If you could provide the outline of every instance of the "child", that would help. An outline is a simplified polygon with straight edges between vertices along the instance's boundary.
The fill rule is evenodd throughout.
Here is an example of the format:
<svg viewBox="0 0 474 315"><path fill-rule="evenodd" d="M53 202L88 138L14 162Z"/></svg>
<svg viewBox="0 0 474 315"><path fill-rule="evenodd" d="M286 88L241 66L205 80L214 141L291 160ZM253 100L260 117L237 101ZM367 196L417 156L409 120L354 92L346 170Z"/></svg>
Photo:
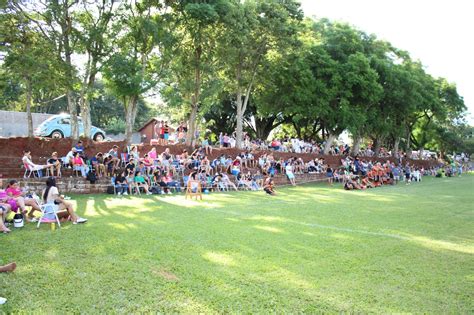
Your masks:
<svg viewBox="0 0 474 315"><path fill-rule="evenodd" d="M143 187L145 192L147 195L151 195L152 194L149 190L149 186L146 180L139 170L135 174L134 180L136 184L137 188L138 186L137 190L141 187Z"/></svg>
<svg viewBox="0 0 474 315"><path fill-rule="evenodd" d="M274 188L274 186L272 178L270 176L266 178L264 185L264 191L268 194L273 196L276 195Z"/></svg>
<svg viewBox="0 0 474 315"><path fill-rule="evenodd" d="M121 173L116 175L114 184L115 186L116 191L119 196L123 194L124 196L128 195L128 188L129 188L126 177L126 173L124 172Z"/></svg>

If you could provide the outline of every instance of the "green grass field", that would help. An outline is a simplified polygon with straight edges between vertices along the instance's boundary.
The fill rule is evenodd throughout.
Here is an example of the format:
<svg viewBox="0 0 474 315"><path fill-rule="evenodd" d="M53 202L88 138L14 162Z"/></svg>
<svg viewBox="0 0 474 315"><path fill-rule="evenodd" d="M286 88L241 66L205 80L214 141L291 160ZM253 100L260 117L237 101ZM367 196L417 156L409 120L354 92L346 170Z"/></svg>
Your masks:
<svg viewBox="0 0 474 315"><path fill-rule="evenodd" d="M0 308L0 312L39 311L47 313L54 312L141 312L150 311L196 313L240 312L255 313L338 312L342 311L388 313L396 312L431 313L474 313L474 175L459 178L445 179L425 178L424 182L407 186L386 187L365 191L345 191L339 186L329 187L322 184L278 189L278 196L270 197L261 192L220 193L204 195L204 201L185 201L184 196L164 196L113 198L109 195L74 196L80 213L89 219L88 224L75 226L68 223L60 230L52 231L46 224L39 231L31 224L8 235L0 235L0 262L16 261L19 268L12 274L0 274L0 295L9 300Z"/></svg>

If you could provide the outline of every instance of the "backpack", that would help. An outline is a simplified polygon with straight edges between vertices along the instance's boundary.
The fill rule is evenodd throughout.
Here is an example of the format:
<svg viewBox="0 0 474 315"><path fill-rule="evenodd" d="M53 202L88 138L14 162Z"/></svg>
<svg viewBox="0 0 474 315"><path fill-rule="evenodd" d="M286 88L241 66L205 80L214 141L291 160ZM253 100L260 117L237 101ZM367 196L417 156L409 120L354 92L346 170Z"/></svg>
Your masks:
<svg viewBox="0 0 474 315"><path fill-rule="evenodd" d="M110 185L108 186L107 187L107 194L114 194L114 186Z"/></svg>

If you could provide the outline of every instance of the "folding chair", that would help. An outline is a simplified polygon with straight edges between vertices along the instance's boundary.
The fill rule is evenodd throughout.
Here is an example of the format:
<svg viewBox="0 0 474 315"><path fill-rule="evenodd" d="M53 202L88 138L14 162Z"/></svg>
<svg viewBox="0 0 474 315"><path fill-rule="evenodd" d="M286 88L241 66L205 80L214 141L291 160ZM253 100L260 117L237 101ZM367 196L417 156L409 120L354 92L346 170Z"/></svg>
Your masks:
<svg viewBox="0 0 474 315"><path fill-rule="evenodd" d="M47 203L49 204L44 204L40 206L41 212L41 216L38 221L37 228L39 228L41 223L51 223L49 224L57 223L60 229L61 226L60 221L57 215L58 209L59 211L58 205L57 205L53 203Z"/></svg>
<svg viewBox="0 0 474 315"><path fill-rule="evenodd" d="M129 161L129 154L127 153L121 153L120 156L120 161L121 159L120 163L121 167L125 167L126 165Z"/></svg>
<svg viewBox="0 0 474 315"><path fill-rule="evenodd" d="M39 171L37 170L32 169L27 163L23 163L23 167L25 168L25 172L23 177L26 178L30 178L31 176L32 173L34 177L40 177L39 175Z"/></svg>
<svg viewBox="0 0 474 315"><path fill-rule="evenodd" d="M189 196L191 200L193 196L195 196L197 201L198 197L202 200L202 189L200 181L194 180L188 180L186 188L185 199L189 198L187 197Z"/></svg>

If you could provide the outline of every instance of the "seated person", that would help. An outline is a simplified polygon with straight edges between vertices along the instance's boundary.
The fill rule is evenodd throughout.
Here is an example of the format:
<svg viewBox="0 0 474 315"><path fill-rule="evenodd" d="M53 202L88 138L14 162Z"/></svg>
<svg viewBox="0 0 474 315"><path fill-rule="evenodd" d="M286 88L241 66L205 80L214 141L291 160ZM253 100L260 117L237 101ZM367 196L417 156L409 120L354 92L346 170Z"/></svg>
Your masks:
<svg viewBox="0 0 474 315"><path fill-rule="evenodd" d="M48 165L38 165L33 163L31 159L31 154L30 150L25 150L24 153L24 155L22 159L23 165L29 169L29 170L36 171L38 172L38 176L40 177L44 176L42 174L42 170L49 167Z"/></svg>
<svg viewBox="0 0 474 315"><path fill-rule="evenodd" d="M125 169L127 172L127 174L134 174L136 170L136 167L135 162L133 158L131 158L125 167Z"/></svg>
<svg viewBox="0 0 474 315"><path fill-rule="evenodd" d="M74 224L83 223L87 222L87 219L79 217L75 212L72 205L69 201L64 200L64 196L60 195L58 190L56 186L56 181L54 177L49 177L46 182L46 189L43 191L42 198L45 204L49 204L53 203L58 206L58 217L68 217Z"/></svg>
<svg viewBox="0 0 474 315"><path fill-rule="evenodd" d="M135 182L135 178L134 173L127 173L126 171L126 179L129 186L130 194L133 194L134 191L134 189L136 194L139 194L139 189L137 183Z"/></svg>
<svg viewBox="0 0 474 315"><path fill-rule="evenodd" d="M114 173L117 168L118 170L118 168L120 164L120 160L118 150L118 146L116 145L114 145L110 151L108 153L109 157L110 155L110 159L109 163L111 163L112 167L112 173Z"/></svg>
<svg viewBox="0 0 474 315"><path fill-rule="evenodd" d="M164 179L159 170L155 170L155 171L153 174L153 181L157 184L155 185L159 185L161 192L161 194L170 193L169 189L167 185L164 181Z"/></svg>
<svg viewBox="0 0 474 315"><path fill-rule="evenodd" d="M171 187L175 188L177 192L181 192L181 188L179 183L177 181L173 180L172 175L171 177L170 173L165 173L163 177L163 181L165 182L167 187ZM171 193L170 189L169 192L170 193Z"/></svg>
<svg viewBox="0 0 474 315"><path fill-rule="evenodd" d="M11 208L9 204L7 203L5 203L0 200L0 233L2 233L6 234L12 231L6 227L4 223L8 214L11 210Z"/></svg>
<svg viewBox="0 0 474 315"><path fill-rule="evenodd" d="M143 165L147 168L146 174L151 174L153 172L154 160L147 154L145 154L143 159L142 160Z"/></svg>
<svg viewBox="0 0 474 315"><path fill-rule="evenodd" d="M114 184L117 195L128 195L128 189L129 187L127 182L126 175L125 171L117 174L116 173Z"/></svg>
<svg viewBox="0 0 474 315"><path fill-rule="evenodd" d="M81 157L85 160L87 159L85 153L85 149L82 141L80 139L75 146L76 151L79 155Z"/></svg>
<svg viewBox="0 0 474 315"><path fill-rule="evenodd" d="M106 154L104 154L104 164L106 171L106 176L114 174L114 167L115 163L110 155Z"/></svg>
<svg viewBox="0 0 474 315"><path fill-rule="evenodd" d="M61 175L61 162L58 158L58 156L57 152L53 152L50 159L48 159L47 163L50 167L51 176L54 176L54 170L56 170L57 177L60 177Z"/></svg>
<svg viewBox="0 0 474 315"><path fill-rule="evenodd" d="M364 176L361 181L363 187L364 186L368 188L375 188L375 185L371 182L370 181L368 177L369 176Z"/></svg>
<svg viewBox="0 0 474 315"><path fill-rule="evenodd" d="M5 191L9 198L14 200L16 207L12 207L12 211L17 212L19 207L21 211L24 215L27 213L26 206L30 206L32 208L25 219L28 222L35 221L34 216L34 211L41 211L40 207L34 198L26 197L24 192L20 188L19 183L15 180L10 180L7 187ZM12 204L11 201L7 203Z"/></svg>
<svg viewBox="0 0 474 315"><path fill-rule="evenodd" d="M231 181L226 173L222 173L221 176L222 174L222 180L223 184L227 187L231 187L235 189L235 191L238 191L238 189L236 185Z"/></svg>
<svg viewBox="0 0 474 315"><path fill-rule="evenodd" d="M67 154L65 158L64 164L69 167L72 168L73 163L74 153L76 152L76 148L74 146Z"/></svg>
<svg viewBox="0 0 474 315"><path fill-rule="evenodd" d="M138 164L137 168L136 166L136 171L139 171L142 175L146 176L148 173L148 169L145 165L143 161L140 161Z"/></svg>
<svg viewBox="0 0 474 315"><path fill-rule="evenodd" d="M140 171L138 169L135 174L134 180L138 188L142 187L147 195L151 195L152 194L149 190L149 185L147 182L147 181Z"/></svg>
<svg viewBox="0 0 474 315"><path fill-rule="evenodd" d="M263 188L266 193L270 195L276 195L276 193L274 189L274 185L272 177L268 176L265 180Z"/></svg>
<svg viewBox="0 0 474 315"><path fill-rule="evenodd" d="M102 152L98 152L94 157L92 157L90 161L93 168L95 169L96 173L99 178L106 175L106 167L104 163L104 157Z"/></svg>
<svg viewBox="0 0 474 315"><path fill-rule="evenodd" d="M89 168L85 163L83 159L79 156L78 152L75 152L73 155L72 166L73 164L73 170L77 170L80 171L83 178L87 178L87 173Z"/></svg>
<svg viewBox="0 0 474 315"><path fill-rule="evenodd" d="M209 140L206 136L202 143L202 146L205 150L206 154L210 155L212 154L212 150L213 150Z"/></svg>

